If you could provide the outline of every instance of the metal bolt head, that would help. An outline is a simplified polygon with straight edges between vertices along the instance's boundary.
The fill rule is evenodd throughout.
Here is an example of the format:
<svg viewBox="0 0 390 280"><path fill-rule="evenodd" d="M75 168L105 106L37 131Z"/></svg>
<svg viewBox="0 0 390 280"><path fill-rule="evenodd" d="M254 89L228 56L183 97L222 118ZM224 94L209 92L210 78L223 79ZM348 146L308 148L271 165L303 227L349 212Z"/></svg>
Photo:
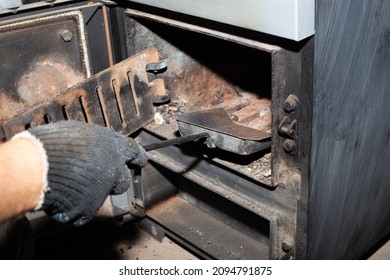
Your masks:
<svg viewBox="0 0 390 280"><path fill-rule="evenodd" d="M62 38L65 42L68 42L72 40L73 36L73 34L71 30L67 29L63 29L60 34Z"/></svg>
<svg viewBox="0 0 390 280"><path fill-rule="evenodd" d="M298 104L298 98L294 95L289 95L285 101L284 102L283 107L285 111L285 112L289 113L294 111L297 108Z"/></svg>
<svg viewBox="0 0 390 280"><path fill-rule="evenodd" d="M282 249L284 252L288 252L291 251L292 247L291 245L286 242L283 242L282 245Z"/></svg>
<svg viewBox="0 0 390 280"><path fill-rule="evenodd" d="M230 119L234 121L238 121L238 119L239 119L237 115L229 115Z"/></svg>
<svg viewBox="0 0 390 280"><path fill-rule="evenodd" d="M295 152L297 147L296 148L296 144L295 140L290 139L286 139L283 144L283 146L284 150L288 153L293 153Z"/></svg>

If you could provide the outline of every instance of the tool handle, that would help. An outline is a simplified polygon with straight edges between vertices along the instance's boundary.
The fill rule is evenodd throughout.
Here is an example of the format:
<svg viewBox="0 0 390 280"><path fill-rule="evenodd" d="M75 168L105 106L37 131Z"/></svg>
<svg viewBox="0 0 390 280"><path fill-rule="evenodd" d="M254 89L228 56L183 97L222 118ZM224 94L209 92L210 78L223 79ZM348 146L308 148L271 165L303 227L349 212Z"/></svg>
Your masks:
<svg viewBox="0 0 390 280"><path fill-rule="evenodd" d="M177 145L191 141L195 141L204 138L210 137L210 134L207 132L202 132L198 133L192 134L189 135L176 138L162 141L155 143L145 145L141 146L146 150L144 151L149 151L166 147L174 145Z"/></svg>

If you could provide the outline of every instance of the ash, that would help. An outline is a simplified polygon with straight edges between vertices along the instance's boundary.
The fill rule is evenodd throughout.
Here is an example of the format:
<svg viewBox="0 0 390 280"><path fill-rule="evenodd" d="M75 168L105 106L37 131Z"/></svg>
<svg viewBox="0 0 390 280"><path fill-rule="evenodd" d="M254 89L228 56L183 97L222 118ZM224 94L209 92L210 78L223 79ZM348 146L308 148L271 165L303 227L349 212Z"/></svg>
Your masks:
<svg viewBox="0 0 390 280"><path fill-rule="evenodd" d="M189 111L190 107L187 102L180 98L177 98L169 103L158 106L155 107L155 116L154 121L148 124L146 128L154 132L167 138L167 139L175 137L175 133L178 129L178 128L175 116ZM266 185L271 185L271 162L272 160L271 153L267 153L250 163L242 165L216 158L212 159L215 161L235 170L243 175L253 179Z"/></svg>
<svg viewBox="0 0 390 280"><path fill-rule="evenodd" d="M268 153L259 159L253 162L249 165L247 167L247 171L258 180L267 184L267 185L271 185L271 153Z"/></svg>
<svg viewBox="0 0 390 280"><path fill-rule="evenodd" d="M161 105L157 107L156 108L156 115L158 114L162 117L163 123L159 122L159 124L170 124L174 122L176 122L175 117L177 114L181 114L187 111L189 107L188 106L184 100L180 98L177 99L172 101L168 104Z"/></svg>

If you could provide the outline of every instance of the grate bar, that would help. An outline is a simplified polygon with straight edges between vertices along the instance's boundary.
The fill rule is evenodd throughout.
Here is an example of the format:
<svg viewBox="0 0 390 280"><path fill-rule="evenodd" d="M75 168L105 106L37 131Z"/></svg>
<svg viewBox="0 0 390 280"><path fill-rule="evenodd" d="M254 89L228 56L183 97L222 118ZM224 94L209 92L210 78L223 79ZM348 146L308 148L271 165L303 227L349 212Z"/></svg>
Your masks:
<svg viewBox="0 0 390 280"><path fill-rule="evenodd" d="M46 103L25 112L19 116L4 123L2 126L6 140L27 127L32 127L49 122L54 122L62 120L77 120L90 122L111 127L115 130L127 135L131 134L152 120L154 115L153 106L153 95L157 93L152 83L149 82L146 70L146 65L160 61L158 50L154 48L150 48L143 51L134 56L123 61L70 88Z"/></svg>

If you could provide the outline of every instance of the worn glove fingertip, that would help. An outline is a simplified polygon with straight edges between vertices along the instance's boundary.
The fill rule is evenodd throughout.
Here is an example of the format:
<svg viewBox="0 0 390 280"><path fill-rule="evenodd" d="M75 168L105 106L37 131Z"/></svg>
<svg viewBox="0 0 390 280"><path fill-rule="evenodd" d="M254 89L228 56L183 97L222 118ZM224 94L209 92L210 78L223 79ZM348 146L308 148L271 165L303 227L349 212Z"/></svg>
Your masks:
<svg viewBox="0 0 390 280"><path fill-rule="evenodd" d="M135 156L131 159L130 159L129 163L134 166L141 167L141 168L145 166L148 162L149 159L146 153L146 152L143 147L139 146L139 150L136 156Z"/></svg>
<svg viewBox="0 0 390 280"><path fill-rule="evenodd" d="M92 218L81 217L80 219L76 220L73 224L74 226L79 227L84 225L90 221L91 219Z"/></svg>
<svg viewBox="0 0 390 280"><path fill-rule="evenodd" d="M121 136L118 140L121 141L118 143L124 143L118 145L122 145L124 148L122 156L123 156L124 160L130 164L135 167L143 167L147 164L148 160L148 157L145 150L144 151L143 147L138 144L133 138Z"/></svg>
<svg viewBox="0 0 390 280"><path fill-rule="evenodd" d="M116 179L115 184L110 193L110 194L115 195L121 194L128 190L131 184L132 178L131 171L126 167L128 166L124 166L118 170L117 178Z"/></svg>
<svg viewBox="0 0 390 280"><path fill-rule="evenodd" d="M56 221L60 223L64 223L69 222L70 218L68 217L66 213L57 213L53 215L52 218Z"/></svg>

